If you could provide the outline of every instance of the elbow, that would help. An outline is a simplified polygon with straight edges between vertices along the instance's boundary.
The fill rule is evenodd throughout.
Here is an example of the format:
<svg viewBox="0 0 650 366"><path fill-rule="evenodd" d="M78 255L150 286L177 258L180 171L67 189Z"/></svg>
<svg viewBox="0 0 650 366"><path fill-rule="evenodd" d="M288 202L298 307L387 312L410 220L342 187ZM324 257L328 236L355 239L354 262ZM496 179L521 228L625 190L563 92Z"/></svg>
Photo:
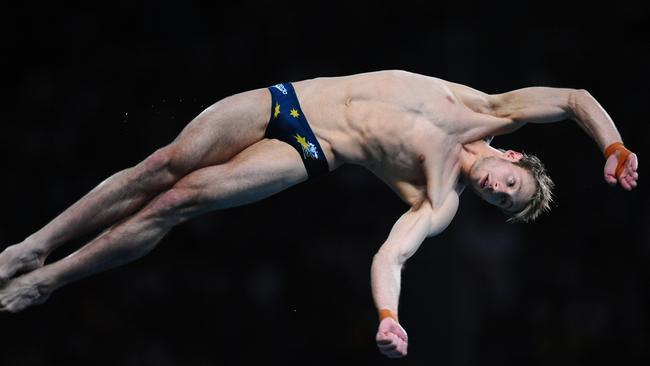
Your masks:
<svg viewBox="0 0 650 366"><path fill-rule="evenodd" d="M569 107L567 112L571 113L571 117L575 117L577 113L580 109L580 106L585 104L589 100L593 99L592 95L588 91L584 89L571 89L569 93L567 105Z"/></svg>
<svg viewBox="0 0 650 366"><path fill-rule="evenodd" d="M380 263L390 265L399 266L403 266L409 258L406 254L398 252L391 250L384 249L380 249L373 257L373 263Z"/></svg>
<svg viewBox="0 0 650 366"><path fill-rule="evenodd" d="M583 89L572 89L570 92L569 96L569 100L574 103L579 103L584 100L593 98L592 96L587 90Z"/></svg>
<svg viewBox="0 0 650 366"><path fill-rule="evenodd" d="M585 89L573 89L572 92L573 94L584 97L591 97L591 94Z"/></svg>

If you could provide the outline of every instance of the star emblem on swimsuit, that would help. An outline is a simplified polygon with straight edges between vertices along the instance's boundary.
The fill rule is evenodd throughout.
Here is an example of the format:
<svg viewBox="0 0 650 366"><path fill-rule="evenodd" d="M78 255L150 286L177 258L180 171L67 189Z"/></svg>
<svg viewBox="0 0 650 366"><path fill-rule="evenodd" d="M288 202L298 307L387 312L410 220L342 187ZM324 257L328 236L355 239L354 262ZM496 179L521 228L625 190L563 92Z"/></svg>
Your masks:
<svg viewBox="0 0 650 366"><path fill-rule="evenodd" d="M280 113L280 107L279 103L276 102L276 103L274 111L273 118L277 118L277 117Z"/></svg>
<svg viewBox="0 0 650 366"><path fill-rule="evenodd" d="M291 109L290 113L294 118L298 118L300 116L299 112L295 109Z"/></svg>
<svg viewBox="0 0 650 366"><path fill-rule="evenodd" d="M298 134L297 133L294 137L299 144L304 148L307 148L308 146L308 142L307 142L305 137L303 137Z"/></svg>
<svg viewBox="0 0 650 366"><path fill-rule="evenodd" d="M300 134L297 134L293 136L300 145L301 145L303 152L303 156L308 157L314 159L318 159L318 152L315 145L312 143L307 141L307 138L299 135Z"/></svg>

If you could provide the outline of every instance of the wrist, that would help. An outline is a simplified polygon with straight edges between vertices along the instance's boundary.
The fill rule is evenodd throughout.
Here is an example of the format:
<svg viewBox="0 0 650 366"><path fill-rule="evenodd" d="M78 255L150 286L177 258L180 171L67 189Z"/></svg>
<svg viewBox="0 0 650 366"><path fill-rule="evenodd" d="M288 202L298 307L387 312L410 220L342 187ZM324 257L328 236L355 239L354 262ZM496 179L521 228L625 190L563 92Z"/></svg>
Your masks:
<svg viewBox="0 0 650 366"><path fill-rule="evenodd" d="M617 165L615 171L615 177L619 178L623 172L625 168L625 164L628 157L632 152L625 147L622 142L614 142L607 146L604 152L605 158L609 159L610 156L618 151L618 155L616 155L617 159Z"/></svg>
<svg viewBox="0 0 650 366"><path fill-rule="evenodd" d="M604 153L606 159L615 152L620 149L627 150L622 142L619 140L620 141L615 141L606 146L603 152L603 155Z"/></svg>
<svg viewBox="0 0 650 366"><path fill-rule="evenodd" d="M383 308L379 310L379 317L381 322L384 319L389 317L393 319L397 322L399 323L398 317L396 312L390 309L386 308Z"/></svg>

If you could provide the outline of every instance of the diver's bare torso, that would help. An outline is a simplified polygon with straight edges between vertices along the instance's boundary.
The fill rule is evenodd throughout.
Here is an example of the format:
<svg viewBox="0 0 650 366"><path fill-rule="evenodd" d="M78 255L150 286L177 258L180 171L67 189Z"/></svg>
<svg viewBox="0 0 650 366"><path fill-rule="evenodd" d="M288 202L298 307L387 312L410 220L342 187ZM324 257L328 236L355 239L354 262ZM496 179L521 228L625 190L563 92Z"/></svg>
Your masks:
<svg viewBox="0 0 650 366"><path fill-rule="evenodd" d="M358 164L369 169L387 184L409 205L416 206L427 197L427 184L423 167L424 161L433 168L434 181L444 183L433 187L437 192L436 196L443 197L452 190L461 191L464 186L459 182L457 169L459 153L466 143L484 143L482 139L494 132L493 117L472 110L457 97L443 80L401 71L381 71L342 77L312 79L293 83L302 108L323 148L332 170L344 163Z"/></svg>

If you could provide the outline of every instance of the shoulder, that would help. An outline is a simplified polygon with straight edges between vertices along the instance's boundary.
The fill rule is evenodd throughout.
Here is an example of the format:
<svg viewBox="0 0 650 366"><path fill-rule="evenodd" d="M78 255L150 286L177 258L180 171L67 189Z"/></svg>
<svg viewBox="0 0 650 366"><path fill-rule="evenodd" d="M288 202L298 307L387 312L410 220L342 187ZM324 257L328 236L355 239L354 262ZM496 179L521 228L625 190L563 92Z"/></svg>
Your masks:
<svg viewBox="0 0 650 366"><path fill-rule="evenodd" d="M460 100L463 104L471 110L477 113L492 115L494 111L494 96L469 86L444 80L441 81L447 86L454 96Z"/></svg>

